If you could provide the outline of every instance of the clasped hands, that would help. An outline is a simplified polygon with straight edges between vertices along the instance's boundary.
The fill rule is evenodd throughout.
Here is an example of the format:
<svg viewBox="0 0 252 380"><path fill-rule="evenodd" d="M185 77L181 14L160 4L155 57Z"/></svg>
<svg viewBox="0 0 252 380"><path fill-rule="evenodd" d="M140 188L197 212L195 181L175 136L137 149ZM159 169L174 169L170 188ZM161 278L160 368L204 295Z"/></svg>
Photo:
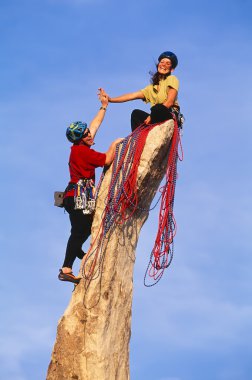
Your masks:
<svg viewBox="0 0 252 380"><path fill-rule="evenodd" d="M103 88L99 88L98 91L99 91L97 95L98 95L99 100L101 101L102 105L107 107L109 102L109 97L108 95Z"/></svg>

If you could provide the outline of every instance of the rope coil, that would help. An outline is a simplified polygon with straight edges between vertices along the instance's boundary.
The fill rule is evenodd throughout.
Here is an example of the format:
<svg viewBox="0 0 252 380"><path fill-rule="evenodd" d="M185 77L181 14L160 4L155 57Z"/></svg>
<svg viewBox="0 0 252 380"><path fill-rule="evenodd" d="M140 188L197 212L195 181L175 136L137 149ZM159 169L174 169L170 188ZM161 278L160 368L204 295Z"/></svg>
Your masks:
<svg viewBox="0 0 252 380"><path fill-rule="evenodd" d="M112 174L101 222L98 232L86 256L82 270L82 274L86 281L86 287L88 287L91 281L98 277L101 272L102 264L104 260L104 253L106 244L109 237L116 225L121 225L131 218L137 210L143 211L148 211L154 208L146 209L139 207L139 203L137 191L137 174L141 156L143 151L148 134L157 124L148 126L144 125L140 126L128 136L117 146L112 168ZM173 213L174 200L177 175L177 161L183 159L183 155L178 124L174 116L174 132L171 140L165 177L165 185L159 189L161 194L155 207L161 198L159 217L159 224L154 246L152 250L144 278L144 285L148 287L156 284L162 277L165 269L169 267L173 258L174 248L173 242L176 232L176 222ZM97 198L104 175L104 171L97 187ZM147 275L152 282L151 284L147 284ZM178 151L180 145L182 154L180 158ZM119 145L121 145L121 149L119 153ZM86 264L90 261L90 265Z"/></svg>

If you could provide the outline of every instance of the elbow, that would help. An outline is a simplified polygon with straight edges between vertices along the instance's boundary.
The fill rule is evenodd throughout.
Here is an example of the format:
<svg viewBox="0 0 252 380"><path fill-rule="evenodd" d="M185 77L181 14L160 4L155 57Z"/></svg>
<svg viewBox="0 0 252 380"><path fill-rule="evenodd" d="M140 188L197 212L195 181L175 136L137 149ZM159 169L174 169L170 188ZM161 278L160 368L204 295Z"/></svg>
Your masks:
<svg viewBox="0 0 252 380"><path fill-rule="evenodd" d="M169 100L168 100L164 102L163 105L168 108L172 107L174 105L175 101Z"/></svg>
<svg viewBox="0 0 252 380"><path fill-rule="evenodd" d="M170 102L165 106L168 108L172 107L174 104L174 102Z"/></svg>

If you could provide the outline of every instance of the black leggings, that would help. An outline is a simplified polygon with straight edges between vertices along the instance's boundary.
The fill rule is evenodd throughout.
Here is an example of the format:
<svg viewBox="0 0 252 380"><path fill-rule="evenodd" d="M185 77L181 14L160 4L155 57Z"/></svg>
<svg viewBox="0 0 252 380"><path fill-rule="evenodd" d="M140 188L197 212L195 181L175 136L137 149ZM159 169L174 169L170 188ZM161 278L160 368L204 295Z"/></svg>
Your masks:
<svg viewBox="0 0 252 380"><path fill-rule="evenodd" d="M65 267L72 268L74 262L77 257L82 259L84 255L82 248L83 243L87 240L91 233L91 228L93 219L93 215L83 214L83 210L74 210L74 196L64 198L64 206L65 210L69 213L69 217L71 225L71 233L67 244L65 258L63 265Z"/></svg>
<svg viewBox="0 0 252 380"><path fill-rule="evenodd" d="M151 116L151 123L154 124L165 121L166 120L173 119L173 112L172 108L168 108L161 104L159 104L154 106L151 108L151 112L149 115L147 112L137 109L133 110L131 114L131 128L133 132L139 125L143 124L145 119L149 116Z"/></svg>

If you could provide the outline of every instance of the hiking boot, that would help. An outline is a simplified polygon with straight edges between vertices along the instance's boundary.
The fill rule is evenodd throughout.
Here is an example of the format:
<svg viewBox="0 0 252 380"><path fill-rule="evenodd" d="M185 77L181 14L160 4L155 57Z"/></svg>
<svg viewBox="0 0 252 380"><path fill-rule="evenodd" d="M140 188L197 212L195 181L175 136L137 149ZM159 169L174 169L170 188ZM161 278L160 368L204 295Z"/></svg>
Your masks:
<svg viewBox="0 0 252 380"><path fill-rule="evenodd" d="M72 272L67 273L63 273L62 269L60 269L60 272L58 276L58 279L62 281L66 281L71 282L75 284L78 284L80 282L80 278L75 277Z"/></svg>

